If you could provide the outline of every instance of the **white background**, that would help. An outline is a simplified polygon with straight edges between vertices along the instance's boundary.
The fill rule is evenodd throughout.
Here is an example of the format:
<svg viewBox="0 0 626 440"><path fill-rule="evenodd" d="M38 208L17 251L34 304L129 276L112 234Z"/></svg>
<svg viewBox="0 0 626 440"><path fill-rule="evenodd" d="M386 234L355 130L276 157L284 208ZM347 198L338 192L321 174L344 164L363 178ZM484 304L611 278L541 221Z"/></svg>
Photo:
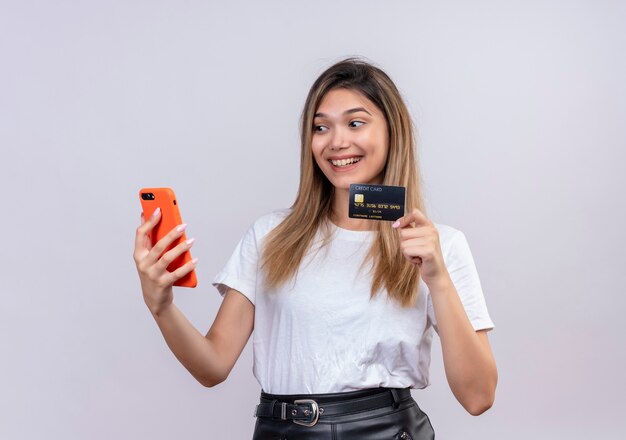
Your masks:
<svg viewBox="0 0 626 440"><path fill-rule="evenodd" d="M189 236L198 238L192 252L199 257L197 289L176 289L176 303L203 334L209 327L222 299L209 282L225 262L248 226L260 215L293 203L299 170L298 120L309 86L327 66L348 55L366 56L391 75L406 99L419 132L419 152L430 219L463 230L470 244L496 330L490 334L501 375L494 407L479 418L468 415L454 399L445 381L438 341L433 351L432 386L412 393L432 421L439 439L620 439L625 437L624 281L626 211L624 205L626 142L626 3L619 1L228 1L21 1L0 1L0 185L2 189L0 271L0 439L249 439L254 425L252 414L260 389L251 373L252 355L249 345L226 382L210 390L199 385L173 357L143 302L131 251L141 208L136 194L142 186L171 186L176 190Z"/></svg>

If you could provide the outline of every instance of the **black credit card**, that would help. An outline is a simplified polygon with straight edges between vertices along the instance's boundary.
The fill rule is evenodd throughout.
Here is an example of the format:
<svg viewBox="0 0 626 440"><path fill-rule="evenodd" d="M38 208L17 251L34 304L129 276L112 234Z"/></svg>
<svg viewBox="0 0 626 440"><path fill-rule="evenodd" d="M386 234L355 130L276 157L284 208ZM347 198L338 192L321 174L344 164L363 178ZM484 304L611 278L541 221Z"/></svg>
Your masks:
<svg viewBox="0 0 626 440"><path fill-rule="evenodd" d="M366 184L350 184L349 217L374 220L383 220L394 221L403 216L404 216L405 196L405 187L397 186L376 185Z"/></svg>

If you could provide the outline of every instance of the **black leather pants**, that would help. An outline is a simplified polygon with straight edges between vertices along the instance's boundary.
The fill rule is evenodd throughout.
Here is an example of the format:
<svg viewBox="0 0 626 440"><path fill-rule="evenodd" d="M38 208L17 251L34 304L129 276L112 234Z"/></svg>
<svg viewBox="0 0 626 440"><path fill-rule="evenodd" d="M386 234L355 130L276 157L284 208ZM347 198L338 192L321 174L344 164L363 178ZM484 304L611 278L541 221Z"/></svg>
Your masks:
<svg viewBox="0 0 626 440"><path fill-rule="evenodd" d="M409 397L386 407L329 416L321 415L314 426L301 426L290 420L283 420L266 417L259 417L256 422L253 440L396 440L429 440L434 439L434 431L426 414L422 412L413 398ZM292 402L297 399L308 399L319 400L321 407L323 402L334 402L334 396L342 401L346 399L357 398L363 395L363 391L344 393L309 395L280 395L261 394L261 402L267 402L272 399L288 402Z"/></svg>

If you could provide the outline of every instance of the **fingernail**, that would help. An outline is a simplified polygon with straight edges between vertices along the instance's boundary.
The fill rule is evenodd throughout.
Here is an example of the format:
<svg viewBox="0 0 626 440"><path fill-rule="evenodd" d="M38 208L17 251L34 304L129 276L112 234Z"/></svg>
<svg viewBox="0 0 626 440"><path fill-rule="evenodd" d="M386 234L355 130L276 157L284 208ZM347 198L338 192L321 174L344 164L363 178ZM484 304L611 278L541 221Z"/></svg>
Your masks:
<svg viewBox="0 0 626 440"><path fill-rule="evenodd" d="M187 225L188 224L183 224L179 225L176 229L177 232L182 232L186 229Z"/></svg>
<svg viewBox="0 0 626 440"><path fill-rule="evenodd" d="M160 207L157 207L155 211L153 212L152 217L157 217L155 216L159 215L160 211Z"/></svg>
<svg viewBox="0 0 626 440"><path fill-rule="evenodd" d="M187 245L191 245L195 240L195 238L190 238L192 239L188 239L186 242Z"/></svg>
<svg viewBox="0 0 626 440"><path fill-rule="evenodd" d="M396 228L400 226L400 220L396 220L392 225L392 228Z"/></svg>
<svg viewBox="0 0 626 440"><path fill-rule="evenodd" d="M197 263L198 259L197 257L196 257L192 259L192 263L195 264Z"/></svg>

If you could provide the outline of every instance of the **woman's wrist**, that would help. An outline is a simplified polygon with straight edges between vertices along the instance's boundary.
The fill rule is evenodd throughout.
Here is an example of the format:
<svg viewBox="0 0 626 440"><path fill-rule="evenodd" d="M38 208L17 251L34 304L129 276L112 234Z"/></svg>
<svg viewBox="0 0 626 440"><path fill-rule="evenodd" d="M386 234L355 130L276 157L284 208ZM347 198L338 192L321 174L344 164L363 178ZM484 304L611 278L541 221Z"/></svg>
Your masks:
<svg viewBox="0 0 626 440"><path fill-rule="evenodd" d="M170 302L162 304L160 304L157 306L152 307L148 306L149 309L152 315L155 319L163 317L167 312L167 311L171 309L173 305L173 301Z"/></svg>
<svg viewBox="0 0 626 440"><path fill-rule="evenodd" d="M426 283L429 289L430 295L437 295L441 292L450 290L451 286L454 290L454 285L447 271L445 274L433 280Z"/></svg>
<svg viewBox="0 0 626 440"><path fill-rule="evenodd" d="M156 301L148 297L144 297L144 301L150 312L155 319L163 315L173 304L173 295L170 291L170 295L166 295L166 298L160 298L160 300Z"/></svg>

